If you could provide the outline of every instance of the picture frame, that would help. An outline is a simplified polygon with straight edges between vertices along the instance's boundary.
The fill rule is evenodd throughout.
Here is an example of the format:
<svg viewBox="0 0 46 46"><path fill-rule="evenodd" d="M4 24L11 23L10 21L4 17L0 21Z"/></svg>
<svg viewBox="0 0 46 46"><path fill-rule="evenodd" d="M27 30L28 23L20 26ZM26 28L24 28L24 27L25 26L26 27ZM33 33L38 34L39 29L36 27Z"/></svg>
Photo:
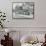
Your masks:
<svg viewBox="0 0 46 46"><path fill-rule="evenodd" d="M12 5L12 18L15 19L33 19L34 17L34 2L13 2Z"/></svg>

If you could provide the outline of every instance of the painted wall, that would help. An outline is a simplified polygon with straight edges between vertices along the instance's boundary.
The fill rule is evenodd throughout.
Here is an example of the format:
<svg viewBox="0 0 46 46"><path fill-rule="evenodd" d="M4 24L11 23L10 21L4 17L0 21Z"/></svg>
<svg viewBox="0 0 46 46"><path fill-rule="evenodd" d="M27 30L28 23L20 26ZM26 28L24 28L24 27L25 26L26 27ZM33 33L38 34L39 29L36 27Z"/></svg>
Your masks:
<svg viewBox="0 0 46 46"><path fill-rule="evenodd" d="M7 17L6 18L7 18L7 21L4 24L5 27L8 27L8 29L11 29L12 31L14 30L14 31L22 31L20 32L20 38L22 35L27 34L29 32L30 33L30 31L46 31L46 5L45 4L46 4L46 0L0 0L0 9L1 11L5 12ZM35 2L35 8L34 7L35 11L34 12L36 13L34 14L34 19L12 19L12 2L28 2L29 1L29 2ZM26 27L26 28L22 28L22 27ZM0 31L3 29L0 29ZM15 28L18 27L18 28ZM46 33L46 32L43 32ZM17 36L17 33L16 36ZM8 21L10 21L8 22ZM19 28L19 27L21 27ZM10 28L9 28L10 27ZM13 28L12 27L13 27ZM30 27L31 27L31 28ZM24 31L24 32L23 31ZM25 31L26 31L26 32ZM17 39L18 40L18 39ZM17 45L18 46L18 45Z"/></svg>
<svg viewBox="0 0 46 46"><path fill-rule="evenodd" d="M5 21L5 26L8 27L46 27L46 7L45 3L46 5L46 0L0 0L0 10L6 13L7 19L6 23ZM34 17L34 19L12 19L12 2L35 2L35 9L34 7L35 11L33 12L35 12ZM9 22L8 23L8 21L9 21Z"/></svg>

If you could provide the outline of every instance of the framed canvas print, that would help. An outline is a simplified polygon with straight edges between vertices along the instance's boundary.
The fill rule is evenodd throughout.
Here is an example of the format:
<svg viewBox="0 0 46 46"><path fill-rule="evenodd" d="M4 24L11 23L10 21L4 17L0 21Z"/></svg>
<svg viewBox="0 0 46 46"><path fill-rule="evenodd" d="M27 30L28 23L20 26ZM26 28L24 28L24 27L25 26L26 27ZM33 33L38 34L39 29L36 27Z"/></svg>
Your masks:
<svg viewBox="0 0 46 46"><path fill-rule="evenodd" d="M12 18L16 19L20 19L23 18L21 19L29 18L27 19L34 18L34 2L13 2L12 5Z"/></svg>

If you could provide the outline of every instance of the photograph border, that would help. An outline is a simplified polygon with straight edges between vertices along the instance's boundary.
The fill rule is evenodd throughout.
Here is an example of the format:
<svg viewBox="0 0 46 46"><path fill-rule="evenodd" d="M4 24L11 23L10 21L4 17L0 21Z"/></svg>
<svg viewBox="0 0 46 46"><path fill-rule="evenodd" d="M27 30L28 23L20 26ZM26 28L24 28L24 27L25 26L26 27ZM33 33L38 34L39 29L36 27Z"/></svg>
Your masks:
<svg viewBox="0 0 46 46"><path fill-rule="evenodd" d="M12 2L12 19L34 19L34 12L35 6L34 8L35 4L34 2L26 2L29 3L34 3L33 10L33 18L13 18L13 3L27 3L25 2Z"/></svg>

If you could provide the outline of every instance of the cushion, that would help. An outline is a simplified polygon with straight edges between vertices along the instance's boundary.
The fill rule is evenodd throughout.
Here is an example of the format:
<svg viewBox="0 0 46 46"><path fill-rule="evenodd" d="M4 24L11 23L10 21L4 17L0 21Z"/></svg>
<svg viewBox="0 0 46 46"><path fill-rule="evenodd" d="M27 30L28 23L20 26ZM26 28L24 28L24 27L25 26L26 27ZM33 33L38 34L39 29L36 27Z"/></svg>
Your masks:
<svg viewBox="0 0 46 46"><path fill-rule="evenodd" d="M24 35L20 40L21 43L26 43L30 42L31 43L35 41L37 41L37 37L36 39L35 36L32 36Z"/></svg>

